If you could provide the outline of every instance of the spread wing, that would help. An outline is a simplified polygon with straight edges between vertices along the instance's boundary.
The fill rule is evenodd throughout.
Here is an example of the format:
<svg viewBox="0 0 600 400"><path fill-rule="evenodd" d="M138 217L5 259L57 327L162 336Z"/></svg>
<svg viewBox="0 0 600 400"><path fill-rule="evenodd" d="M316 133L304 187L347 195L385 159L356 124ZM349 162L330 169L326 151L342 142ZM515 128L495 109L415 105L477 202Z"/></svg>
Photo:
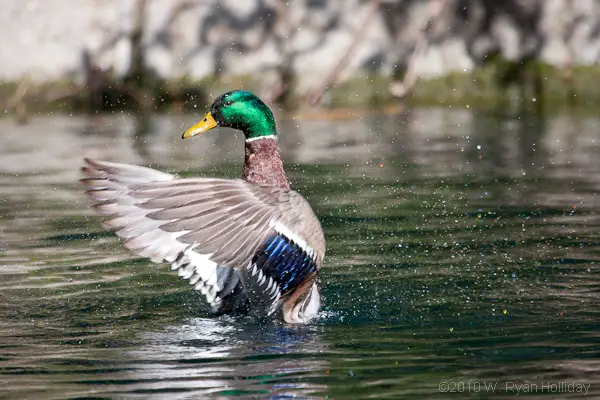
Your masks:
<svg viewBox="0 0 600 400"><path fill-rule="evenodd" d="M87 186L89 195L99 202L94 207L96 211L109 217L105 225L123 239L126 247L155 262L169 262L176 271L204 294L214 310L220 310L224 305L223 300L249 288L270 306L271 313L286 288L294 285L318 269L324 257L325 243L320 225L308 203L295 191L277 188L256 186L243 181L210 178L180 179L173 175L143 167L96 161L85 159L87 165L81 169L87 177L81 180ZM271 258L265 258L265 251L269 247L271 251L280 248ZM290 264L285 270L279 267L284 259Z"/></svg>

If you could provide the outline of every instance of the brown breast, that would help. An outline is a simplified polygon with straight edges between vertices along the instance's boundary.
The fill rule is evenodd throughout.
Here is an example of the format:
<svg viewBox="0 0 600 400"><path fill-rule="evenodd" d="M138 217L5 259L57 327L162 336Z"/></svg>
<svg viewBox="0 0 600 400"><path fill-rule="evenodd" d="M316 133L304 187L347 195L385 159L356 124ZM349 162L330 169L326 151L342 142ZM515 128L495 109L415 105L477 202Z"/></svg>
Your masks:
<svg viewBox="0 0 600 400"><path fill-rule="evenodd" d="M290 185L286 177L279 151L277 140L272 138L266 138L245 142L245 160L243 172L243 179L250 183L261 185L266 185L289 189Z"/></svg>

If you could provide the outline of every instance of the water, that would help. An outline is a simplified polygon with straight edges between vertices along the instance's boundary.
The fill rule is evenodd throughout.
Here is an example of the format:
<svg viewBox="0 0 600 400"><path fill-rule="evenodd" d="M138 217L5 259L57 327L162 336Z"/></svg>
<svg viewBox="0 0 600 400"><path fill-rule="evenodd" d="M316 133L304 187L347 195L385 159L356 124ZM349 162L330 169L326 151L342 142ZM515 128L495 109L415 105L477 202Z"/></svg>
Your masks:
<svg viewBox="0 0 600 400"><path fill-rule="evenodd" d="M599 251L600 119L566 115L514 118L464 111L430 109L389 116L358 115L349 119L326 119L305 114L281 124L281 146L293 185L311 201L326 231L328 251L321 277L325 306L318 320L304 327L261 323L248 318L210 317L203 299L164 265L156 265L128 253L114 236L104 231L77 182L82 156L149 165L184 175L239 176L243 145L241 137L232 131L215 131L185 142L178 137L194 118L158 116L141 120L129 115L92 117L40 116L24 126L0 119L0 397L9 399L112 398L190 399L195 398L384 398L447 397L449 391L476 398L511 397L527 390L536 397L549 394L557 396L600 395L600 300Z"/></svg>

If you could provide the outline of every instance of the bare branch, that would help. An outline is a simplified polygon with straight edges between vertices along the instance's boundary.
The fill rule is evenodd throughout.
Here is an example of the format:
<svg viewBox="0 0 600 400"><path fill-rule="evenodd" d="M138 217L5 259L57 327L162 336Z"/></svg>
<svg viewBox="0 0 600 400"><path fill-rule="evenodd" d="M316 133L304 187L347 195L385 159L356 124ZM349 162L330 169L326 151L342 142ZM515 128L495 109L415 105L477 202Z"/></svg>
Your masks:
<svg viewBox="0 0 600 400"><path fill-rule="evenodd" d="M430 16L429 23L421 31L413 53L408 63L408 66L402 82L394 82L389 85L389 90L392 95L401 98L407 97L417 81L417 74L416 67L419 57L425 53L429 45L429 31L435 32L438 27L446 5L449 1L445 0L431 0L430 5Z"/></svg>
<svg viewBox="0 0 600 400"><path fill-rule="evenodd" d="M312 106L318 103L327 89L334 84L348 62L348 60L364 36L378 10L379 9L380 0L372 0L370 9L359 29L355 33L350 44L347 49L342 55L320 86L310 92L307 97L308 103Z"/></svg>

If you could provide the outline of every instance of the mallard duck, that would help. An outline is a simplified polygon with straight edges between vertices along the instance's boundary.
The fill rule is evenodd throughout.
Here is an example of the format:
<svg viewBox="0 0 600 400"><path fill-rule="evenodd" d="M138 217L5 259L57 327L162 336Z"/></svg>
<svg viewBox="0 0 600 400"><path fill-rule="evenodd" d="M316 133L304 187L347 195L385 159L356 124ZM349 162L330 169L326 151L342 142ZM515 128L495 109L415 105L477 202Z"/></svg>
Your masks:
<svg viewBox="0 0 600 400"><path fill-rule="evenodd" d="M304 323L317 315L321 302L317 278L325 253L325 240L321 225L307 201L290 187L279 152L275 122L272 112L257 96L247 91L235 90L217 97L206 115L183 134L183 139L195 136L217 127L228 127L242 131L245 136L245 157L242 179L185 178L145 167L86 159L82 170L86 177L82 181L87 187L87 193L98 202L92 207L101 214L110 216L104 225L122 238L126 247L141 256L150 258L154 262L168 262L175 271L204 295L213 313L220 314L246 311L259 316L280 315L286 323Z"/></svg>

